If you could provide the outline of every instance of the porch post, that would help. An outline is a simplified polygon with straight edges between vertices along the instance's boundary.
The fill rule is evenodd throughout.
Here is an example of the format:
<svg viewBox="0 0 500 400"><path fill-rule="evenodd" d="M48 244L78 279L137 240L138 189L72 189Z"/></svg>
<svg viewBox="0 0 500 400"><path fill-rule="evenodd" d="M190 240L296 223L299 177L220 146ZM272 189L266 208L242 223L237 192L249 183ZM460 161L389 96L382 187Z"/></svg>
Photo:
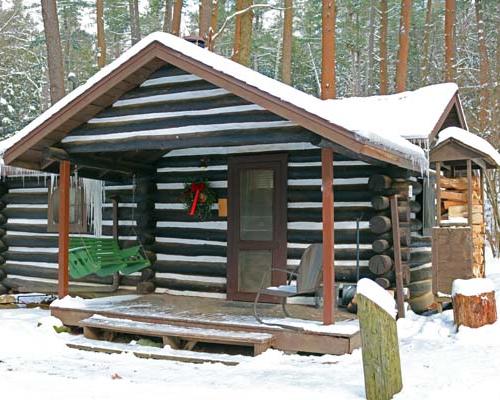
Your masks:
<svg viewBox="0 0 500 400"><path fill-rule="evenodd" d="M58 295L60 299L68 294L68 285L69 281L68 266L69 236L69 213L70 191L70 161L60 161L59 184L59 213L58 226L59 236L58 243L59 247L58 260Z"/></svg>
<svg viewBox="0 0 500 400"><path fill-rule="evenodd" d="M321 148L322 172L322 195L323 253L323 296L324 300L323 309L323 323L326 325L333 324L335 320L334 312L335 304L334 263L334 204L333 181L333 153L331 149Z"/></svg>

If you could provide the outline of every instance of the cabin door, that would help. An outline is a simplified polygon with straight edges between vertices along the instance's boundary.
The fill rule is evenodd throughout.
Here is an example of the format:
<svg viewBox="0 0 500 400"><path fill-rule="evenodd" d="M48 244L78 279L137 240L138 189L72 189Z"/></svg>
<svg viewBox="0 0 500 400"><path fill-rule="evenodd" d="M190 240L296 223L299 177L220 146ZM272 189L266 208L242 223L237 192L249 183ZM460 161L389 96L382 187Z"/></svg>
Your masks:
<svg viewBox="0 0 500 400"><path fill-rule="evenodd" d="M287 260L287 200L286 196L287 182L287 154L274 154L272 155L258 155L233 157L229 160L228 183L228 245L227 286L228 298L232 300L253 301L256 293L262 282L267 286L285 284L287 273L275 271L271 272L271 268L286 268ZM271 301L275 300L264 296L263 301Z"/></svg>

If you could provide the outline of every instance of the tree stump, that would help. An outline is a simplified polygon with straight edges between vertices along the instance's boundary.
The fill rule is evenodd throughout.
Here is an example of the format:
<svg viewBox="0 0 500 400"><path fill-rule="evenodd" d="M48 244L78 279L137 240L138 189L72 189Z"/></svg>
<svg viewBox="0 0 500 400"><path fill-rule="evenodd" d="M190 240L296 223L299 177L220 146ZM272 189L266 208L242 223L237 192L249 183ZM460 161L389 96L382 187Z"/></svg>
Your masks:
<svg viewBox="0 0 500 400"><path fill-rule="evenodd" d="M497 316L495 294L493 283L488 279L477 278L465 280L458 279L453 282L452 300L453 304L454 320L458 330L461 325L473 328L478 328L482 326L496 322Z"/></svg>

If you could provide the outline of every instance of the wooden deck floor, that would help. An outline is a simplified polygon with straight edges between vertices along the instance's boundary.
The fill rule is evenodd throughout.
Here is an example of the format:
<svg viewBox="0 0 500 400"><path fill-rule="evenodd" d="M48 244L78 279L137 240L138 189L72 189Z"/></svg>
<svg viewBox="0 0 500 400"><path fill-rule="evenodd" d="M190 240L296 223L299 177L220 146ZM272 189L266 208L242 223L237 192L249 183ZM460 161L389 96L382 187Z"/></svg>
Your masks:
<svg viewBox="0 0 500 400"><path fill-rule="evenodd" d="M65 325L74 326L81 326L80 321L95 314L113 318L120 318L137 321L193 327L253 332L272 333L275 339L273 347L280 350L295 352L307 352L325 354L342 354L349 353L360 346L360 335L355 315L339 310L337 314L337 323L332 326L323 326L320 321L322 311L311 306L297 305L289 305L289 312L295 318L284 318L280 305L262 304L258 308L265 321L290 326L299 329L287 329L280 327L259 324L254 318L251 303L229 301L225 300L161 294L139 296L131 295L106 297L81 301L54 303L51 307L51 313L62 320Z"/></svg>

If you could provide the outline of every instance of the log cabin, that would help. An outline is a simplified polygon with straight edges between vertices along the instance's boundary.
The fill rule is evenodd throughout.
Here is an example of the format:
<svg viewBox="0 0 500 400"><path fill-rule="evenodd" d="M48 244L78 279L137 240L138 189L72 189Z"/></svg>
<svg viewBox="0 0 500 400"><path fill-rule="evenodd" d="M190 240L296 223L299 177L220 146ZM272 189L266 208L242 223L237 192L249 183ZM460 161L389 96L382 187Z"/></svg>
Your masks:
<svg viewBox="0 0 500 400"><path fill-rule="evenodd" d="M67 242L64 235L116 237L123 246L139 242L153 265L129 276L111 277L89 276L69 281L69 293L90 293L139 291L246 301L252 300L265 272L272 267L296 267L305 248L312 243L324 243L324 286L331 295L325 294L325 310L334 303L347 304L343 289L367 276L387 288L395 288L393 241L400 241L405 286L409 287L410 302L418 312L432 304L430 231L434 220L434 188L428 173L428 149L440 131L450 126L467 129L456 85L447 83L393 95L331 100L320 100L165 32L149 35L3 143L3 179L1 185L1 241L0 290L67 293ZM186 189L202 181L216 199L204 217L190 215L184 198ZM399 238L393 237L389 196L398 194ZM61 229L58 210L65 190L70 206L65 230ZM269 283L280 285L287 277L274 273Z"/></svg>

